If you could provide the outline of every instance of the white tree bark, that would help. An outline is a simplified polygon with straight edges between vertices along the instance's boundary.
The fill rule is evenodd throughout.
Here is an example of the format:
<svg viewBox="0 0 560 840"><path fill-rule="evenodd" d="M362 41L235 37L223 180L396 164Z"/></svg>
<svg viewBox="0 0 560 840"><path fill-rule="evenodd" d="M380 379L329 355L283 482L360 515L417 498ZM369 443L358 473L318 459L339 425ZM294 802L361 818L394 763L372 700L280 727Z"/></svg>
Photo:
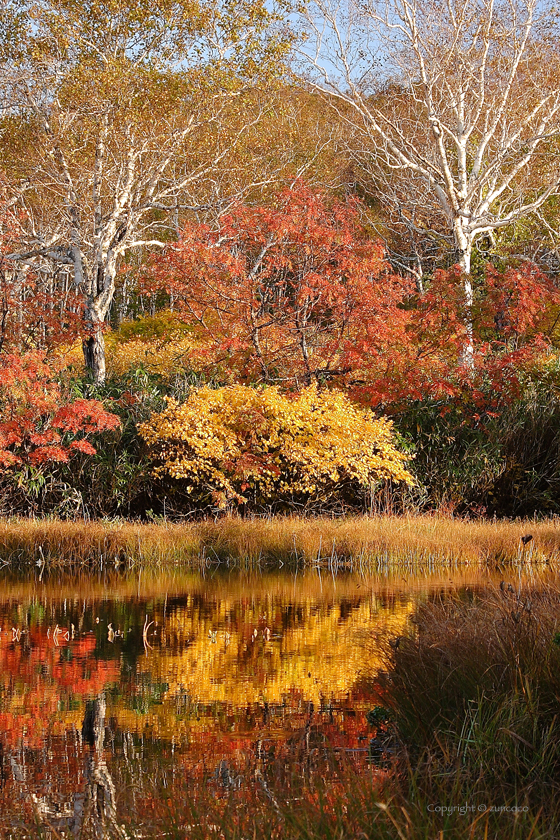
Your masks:
<svg viewBox="0 0 560 840"><path fill-rule="evenodd" d="M353 148L362 162L387 179L409 177L415 200L425 203L426 213L442 217L450 235L463 276L466 336L462 361L471 366L473 357L471 256L476 238L507 226L539 209L559 189L560 161L553 145L560 133L560 86L558 82L559 58L550 30L554 18L544 0L350 0L344 2L314 0L304 17L308 37L301 56L313 69L311 84L323 94L352 132Z"/></svg>

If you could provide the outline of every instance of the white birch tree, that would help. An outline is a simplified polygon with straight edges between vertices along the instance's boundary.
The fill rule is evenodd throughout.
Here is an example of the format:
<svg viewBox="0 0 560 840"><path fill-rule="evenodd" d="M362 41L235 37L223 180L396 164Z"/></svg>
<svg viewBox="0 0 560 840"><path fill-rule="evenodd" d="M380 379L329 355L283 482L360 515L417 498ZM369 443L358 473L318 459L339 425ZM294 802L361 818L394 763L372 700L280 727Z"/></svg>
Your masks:
<svg viewBox="0 0 560 840"><path fill-rule="evenodd" d="M118 264L127 250L164 245L181 212L202 207L228 195L227 174L237 142L259 118L258 107L243 108L244 96L252 92L256 80L265 81L282 60L286 41L282 34L268 31L277 14L269 2L246 0L234 4L221 0L79 0L10 0L0 21L0 96L0 161L29 219L27 241L19 252L9 255L15 264L67 266L86 300L84 358L97 384L105 379L103 328L114 296Z"/></svg>
<svg viewBox="0 0 560 840"><path fill-rule="evenodd" d="M541 0L313 0L305 15L306 40L301 52L307 65L311 84L322 92L351 130L354 151L384 178L407 176L417 206L422 204L442 219L452 240L463 279L467 336L462 359L470 367L473 358L471 257L476 239L493 233L538 210L559 188L560 160L556 141L560 131L559 43L553 7Z"/></svg>

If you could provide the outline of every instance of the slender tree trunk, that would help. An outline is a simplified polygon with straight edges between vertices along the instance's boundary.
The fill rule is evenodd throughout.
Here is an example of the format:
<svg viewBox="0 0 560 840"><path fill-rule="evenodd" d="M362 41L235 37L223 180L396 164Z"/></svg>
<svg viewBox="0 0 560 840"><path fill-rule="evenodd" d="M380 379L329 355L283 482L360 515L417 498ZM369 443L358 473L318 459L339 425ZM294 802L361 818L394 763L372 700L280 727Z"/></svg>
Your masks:
<svg viewBox="0 0 560 840"><path fill-rule="evenodd" d="M82 339L82 347L86 369L91 375L96 385L101 385L105 382L106 374L105 347L103 332L103 322L98 318L93 306L88 304L86 311L86 322L88 329L88 335Z"/></svg>
<svg viewBox="0 0 560 840"><path fill-rule="evenodd" d="M471 269L472 239L465 234L459 217L454 226L454 237L459 259L458 260L461 270L464 299L464 323L466 335L461 354L461 360L464 366L471 371L474 367L474 341L473 318L473 291Z"/></svg>

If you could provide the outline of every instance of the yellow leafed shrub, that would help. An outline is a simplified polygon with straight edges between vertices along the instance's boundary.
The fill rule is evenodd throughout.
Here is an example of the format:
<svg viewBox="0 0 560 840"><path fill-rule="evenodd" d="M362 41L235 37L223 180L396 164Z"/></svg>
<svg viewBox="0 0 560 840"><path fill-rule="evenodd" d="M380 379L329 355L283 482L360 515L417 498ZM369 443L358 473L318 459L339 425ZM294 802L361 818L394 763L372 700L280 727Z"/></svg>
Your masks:
<svg viewBox="0 0 560 840"><path fill-rule="evenodd" d="M294 397L283 395L274 387L258 389L236 385L213 390L207 387L194 390L183 405L170 400L166 409L138 427L155 460L154 474L179 480L194 499L210 498L222 508L229 502L263 504L290 499L327 501L347 493L362 494L380 481L389 480L411 484L413 478L404 465L408 457L397 450L393 437L392 423L355 405L341 392L307 388Z"/></svg>
<svg viewBox="0 0 560 840"><path fill-rule="evenodd" d="M167 309L152 316L144 316L133 321L125 321L115 330L106 335L105 340L107 355L107 368L109 375L121 376L132 370L142 368L148 372L167 378L186 367L192 368L191 356L197 341L189 330Z"/></svg>

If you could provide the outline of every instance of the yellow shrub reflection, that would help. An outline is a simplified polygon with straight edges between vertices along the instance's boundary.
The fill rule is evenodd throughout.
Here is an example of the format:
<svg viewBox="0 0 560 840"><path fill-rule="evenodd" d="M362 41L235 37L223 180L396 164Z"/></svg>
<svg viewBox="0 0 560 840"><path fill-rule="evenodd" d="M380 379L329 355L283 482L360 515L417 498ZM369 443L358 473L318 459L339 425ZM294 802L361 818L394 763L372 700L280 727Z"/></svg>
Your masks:
<svg viewBox="0 0 560 840"><path fill-rule="evenodd" d="M133 728L147 725L163 736L167 728L166 707L175 710L179 701L186 701L191 709L197 705L226 704L237 708L259 703L280 704L313 703L316 709L333 699L341 700L350 694L361 674L370 674L383 664L371 651L371 634L398 635L404 631L413 608L412 602L386 608L375 598L361 602L321 603L311 599L298 603L289 626L284 627L286 615L273 597L267 600L240 602L220 601L213 612L203 614L188 603L172 615L161 632L161 645L148 650L138 664L139 672L144 674L146 684L165 686L160 708L151 708L144 720L127 715L127 724ZM191 715L186 730L207 729L209 720L196 721L197 715Z"/></svg>

